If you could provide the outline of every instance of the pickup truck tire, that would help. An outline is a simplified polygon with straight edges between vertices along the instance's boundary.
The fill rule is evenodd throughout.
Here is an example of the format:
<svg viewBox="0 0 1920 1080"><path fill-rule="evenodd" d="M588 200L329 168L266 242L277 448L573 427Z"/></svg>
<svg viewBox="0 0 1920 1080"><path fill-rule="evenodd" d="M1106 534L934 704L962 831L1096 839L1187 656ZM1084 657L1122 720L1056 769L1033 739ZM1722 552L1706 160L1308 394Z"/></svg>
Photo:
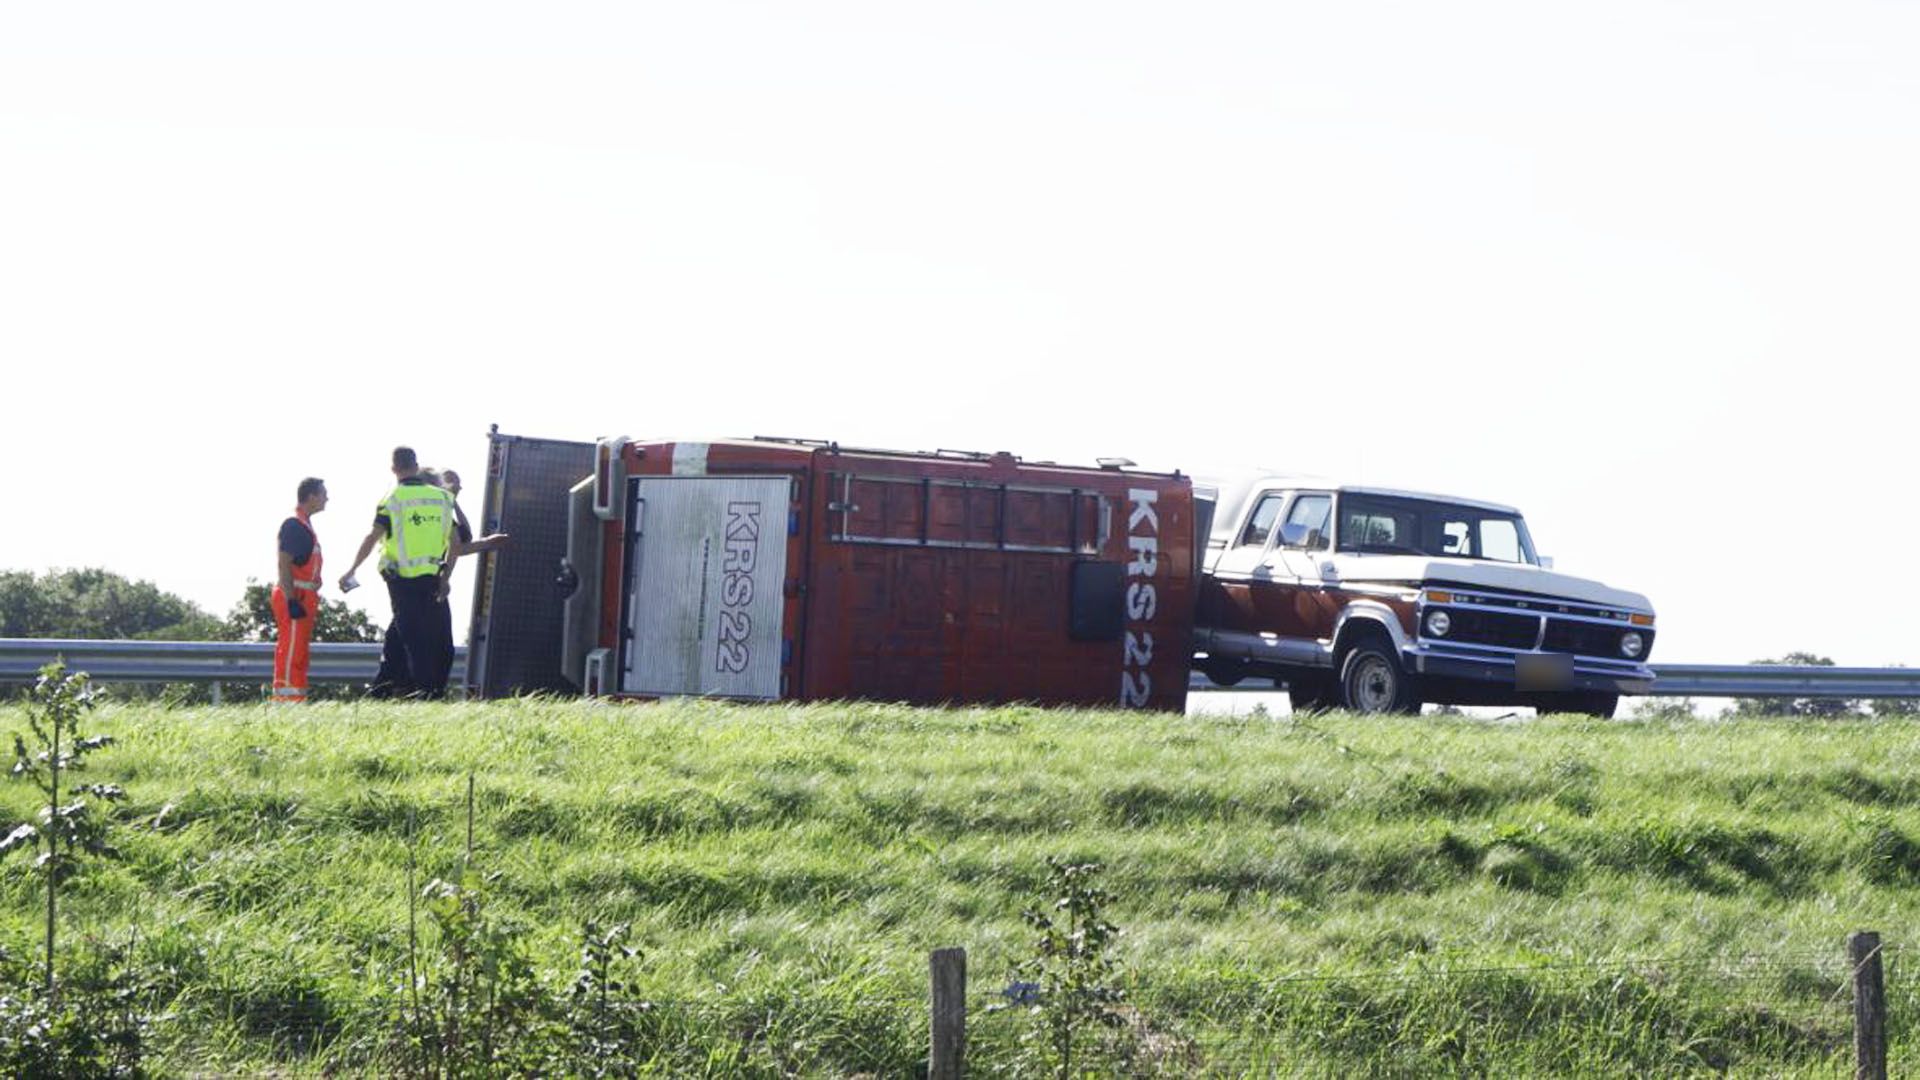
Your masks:
<svg viewBox="0 0 1920 1080"><path fill-rule="evenodd" d="M1611 719L1618 708L1619 694L1592 692L1567 694L1541 702L1536 711L1542 715L1565 714L1587 714L1603 719Z"/></svg>
<svg viewBox="0 0 1920 1080"><path fill-rule="evenodd" d="M1339 706L1355 713L1417 713L1420 705L1412 679L1401 666L1390 643L1372 636L1363 639L1347 651L1340 666L1340 676L1336 689Z"/></svg>

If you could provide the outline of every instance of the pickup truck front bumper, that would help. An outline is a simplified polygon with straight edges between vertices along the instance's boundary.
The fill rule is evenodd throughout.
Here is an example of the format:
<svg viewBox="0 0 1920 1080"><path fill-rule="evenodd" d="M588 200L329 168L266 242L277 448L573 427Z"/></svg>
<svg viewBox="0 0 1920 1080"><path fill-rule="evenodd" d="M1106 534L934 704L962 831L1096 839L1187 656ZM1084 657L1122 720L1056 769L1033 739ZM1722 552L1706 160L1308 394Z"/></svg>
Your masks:
<svg viewBox="0 0 1920 1080"><path fill-rule="evenodd" d="M1521 694L1572 692L1596 692L1638 695L1648 694L1653 687L1654 673L1648 665L1590 660L1584 657L1571 657L1571 666L1563 681L1552 685L1521 685L1518 657L1525 654L1494 654L1419 645L1402 650L1402 660L1406 669L1423 677L1482 684L1489 688Z"/></svg>

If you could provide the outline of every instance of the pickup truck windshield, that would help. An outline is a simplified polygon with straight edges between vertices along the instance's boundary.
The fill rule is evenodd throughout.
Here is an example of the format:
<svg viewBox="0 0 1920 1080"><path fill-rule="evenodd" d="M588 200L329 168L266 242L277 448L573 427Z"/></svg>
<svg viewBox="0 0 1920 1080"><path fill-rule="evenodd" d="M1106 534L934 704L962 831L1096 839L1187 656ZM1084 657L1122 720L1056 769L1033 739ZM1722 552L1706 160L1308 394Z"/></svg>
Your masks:
<svg viewBox="0 0 1920 1080"><path fill-rule="evenodd" d="M1340 496L1337 515L1336 550L1346 553L1407 554L1533 564L1537 562L1524 522L1518 515L1432 500L1345 493Z"/></svg>

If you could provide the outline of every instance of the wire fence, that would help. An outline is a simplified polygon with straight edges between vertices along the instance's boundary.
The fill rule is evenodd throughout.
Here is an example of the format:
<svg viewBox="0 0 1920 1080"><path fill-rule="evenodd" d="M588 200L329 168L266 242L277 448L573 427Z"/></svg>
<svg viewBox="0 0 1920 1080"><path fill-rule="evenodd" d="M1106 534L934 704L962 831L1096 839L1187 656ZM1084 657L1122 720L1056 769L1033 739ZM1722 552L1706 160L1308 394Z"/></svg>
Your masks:
<svg viewBox="0 0 1920 1080"><path fill-rule="evenodd" d="M1722 1074L1854 1076L1854 988L1848 956L1837 944L1831 951L1722 958L1706 956L1479 966L1416 965L1388 970L1120 978L1121 999L1063 1029L1031 984L985 971L966 992L965 1075L1159 1077L1528 1075L1533 1077ZM214 988L173 1001L153 1035L172 1069L200 1073L229 1071L244 1044L290 1070L398 1075L438 1075L449 1053L477 1055L485 1038L487 1075L634 1074L745 1076L872 1076L925 1074L929 1055L930 1000L926 994L871 992L820 995L754 989L670 1000L616 994L586 1009L562 996L517 1020L488 1020L477 1010L456 1018L442 1001L413 1006L394 993L343 1004L314 989L275 997L244 988ZM1885 949L1887 1040L1901 1063L1920 1014L1920 978L1910 971L1909 953Z"/></svg>
<svg viewBox="0 0 1920 1080"><path fill-rule="evenodd" d="M1852 972L1843 951L1739 958L1671 958L1477 967L1430 967L1367 972L1313 973L1133 985L1106 1025L1085 1024L1072 1049L1074 1075L1131 1076L1377 1076L1493 1075L1582 1076L1740 1072L1851 1077L1854 1068ZM1037 1063L1060 1064L1060 1046L1048 1046L1044 1018L1031 1006L1010 1008L1005 993L976 995L969 1005L969 1063L984 1076L1033 1071ZM1886 964L1889 1042L1904 1045L1920 1002L1920 983L1890 951Z"/></svg>

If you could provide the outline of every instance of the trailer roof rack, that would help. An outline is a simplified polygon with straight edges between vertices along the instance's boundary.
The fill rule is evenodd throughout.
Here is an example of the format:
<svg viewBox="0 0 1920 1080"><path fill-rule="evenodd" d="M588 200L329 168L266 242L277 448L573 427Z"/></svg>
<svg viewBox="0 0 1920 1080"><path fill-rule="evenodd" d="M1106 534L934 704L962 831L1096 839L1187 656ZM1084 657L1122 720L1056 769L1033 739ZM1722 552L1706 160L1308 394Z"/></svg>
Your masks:
<svg viewBox="0 0 1920 1080"><path fill-rule="evenodd" d="M844 446L836 441L796 437L756 435L751 437L751 441L805 447L824 448L832 451L898 457L928 457L978 461L988 461L1004 457L1017 462L1024 461L1021 457L1002 451L993 452L940 448L930 451L908 451L896 449Z"/></svg>
<svg viewBox="0 0 1920 1080"><path fill-rule="evenodd" d="M824 447L836 444L828 440L797 437L756 435L751 437L753 441L766 442L805 446Z"/></svg>

